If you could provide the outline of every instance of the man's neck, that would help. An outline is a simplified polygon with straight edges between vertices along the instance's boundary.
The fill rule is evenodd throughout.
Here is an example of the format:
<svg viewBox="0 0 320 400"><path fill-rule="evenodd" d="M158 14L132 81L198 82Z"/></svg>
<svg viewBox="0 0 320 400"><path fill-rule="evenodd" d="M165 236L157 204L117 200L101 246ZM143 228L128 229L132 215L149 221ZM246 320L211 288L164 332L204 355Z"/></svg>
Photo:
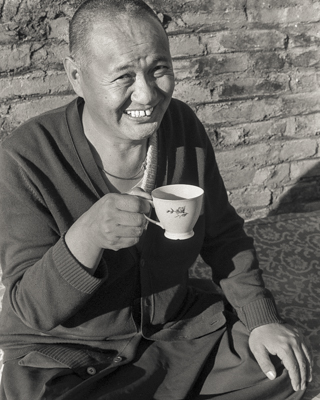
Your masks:
<svg viewBox="0 0 320 400"><path fill-rule="evenodd" d="M83 118L82 120L85 135L90 145L93 156L99 168L105 176L106 180L117 189L124 192L124 189L133 187L142 177L143 173L142 169L147 153L147 139L140 142L122 141L111 137L107 133L96 127L86 113L84 108Z"/></svg>

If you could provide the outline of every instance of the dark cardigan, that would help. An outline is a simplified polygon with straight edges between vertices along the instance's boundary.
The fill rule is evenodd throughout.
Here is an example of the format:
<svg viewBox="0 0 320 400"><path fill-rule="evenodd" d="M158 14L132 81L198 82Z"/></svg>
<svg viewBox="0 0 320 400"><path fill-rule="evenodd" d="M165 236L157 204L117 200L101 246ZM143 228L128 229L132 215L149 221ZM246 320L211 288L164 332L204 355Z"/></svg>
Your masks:
<svg viewBox="0 0 320 400"><path fill-rule="evenodd" d="M17 358L36 350L72 368L89 364L91 352L103 352L102 361L106 363L120 356L128 362L133 358L141 336L149 340L180 341L202 337L225 324L222 299L217 294L200 292L188 286L188 270L199 254L211 266L213 280L221 286L227 298L248 330L260 325L281 321L277 313L272 296L264 286L251 239L243 232L243 221L228 202L226 191L220 176L211 144L202 125L190 108L182 102L173 99L163 119L158 135L158 160L156 186L179 183L198 185L205 190L204 211L196 224L194 238L182 241L173 241L164 237L162 229L150 223L140 245L118 251L105 250L95 276L90 276L69 251L64 240L64 235L72 223L109 191L92 156L82 128L80 113L83 103L83 99L77 99L66 106L32 119L18 128L2 144L0 156L1 260L3 279L6 288L0 322L0 345L4 350L4 360Z"/></svg>

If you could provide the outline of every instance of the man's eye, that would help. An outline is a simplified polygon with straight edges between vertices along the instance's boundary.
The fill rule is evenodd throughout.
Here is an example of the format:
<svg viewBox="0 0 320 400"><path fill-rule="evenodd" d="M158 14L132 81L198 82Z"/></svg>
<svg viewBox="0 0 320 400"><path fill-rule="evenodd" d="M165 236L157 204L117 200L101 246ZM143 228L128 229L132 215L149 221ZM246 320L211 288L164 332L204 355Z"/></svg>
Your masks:
<svg viewBox="0 0 320 400"><path fill-rule="evenodd" d="M128 81L132 80L134 78L129 74L125 74L121 76L116 79L116 80L125 82Z"/></svg>
<svg viewBox="0 0 320 400"><path fill-rule="evenodd" d="M160 66L155 67L154 72L155 76L161 76L166 73L169 68L167 66L163 65L158 65Z"/></svg>

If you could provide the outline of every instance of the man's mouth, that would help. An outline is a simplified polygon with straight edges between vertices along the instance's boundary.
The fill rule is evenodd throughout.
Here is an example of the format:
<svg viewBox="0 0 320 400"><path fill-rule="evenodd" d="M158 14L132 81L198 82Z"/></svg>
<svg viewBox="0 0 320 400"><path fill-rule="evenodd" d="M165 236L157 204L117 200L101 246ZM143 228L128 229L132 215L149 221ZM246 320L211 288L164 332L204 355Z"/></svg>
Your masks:
<svg viewBox="0 0 320 400"><path fill-rule="evenodd" d="M154 107L144 110L126 110L125 113L130 116L134 118L149 117L152 113L154 109Z"/></svg>

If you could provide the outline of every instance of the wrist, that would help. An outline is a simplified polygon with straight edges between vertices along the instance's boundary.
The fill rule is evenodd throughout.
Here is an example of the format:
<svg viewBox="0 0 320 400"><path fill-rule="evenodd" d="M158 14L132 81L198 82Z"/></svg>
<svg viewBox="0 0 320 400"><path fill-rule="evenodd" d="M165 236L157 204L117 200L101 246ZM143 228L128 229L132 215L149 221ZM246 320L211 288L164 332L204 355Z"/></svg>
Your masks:
<svg viewBox="0 0 320 400"><path fill-rule="evenodd" d="M89 273L94 274L95 271L101 259L103 249L92 240L92 235L86 235L86 229L79 229L75 222L70 228L65 235L65 242L69 250L78 261Z"/></svg>

